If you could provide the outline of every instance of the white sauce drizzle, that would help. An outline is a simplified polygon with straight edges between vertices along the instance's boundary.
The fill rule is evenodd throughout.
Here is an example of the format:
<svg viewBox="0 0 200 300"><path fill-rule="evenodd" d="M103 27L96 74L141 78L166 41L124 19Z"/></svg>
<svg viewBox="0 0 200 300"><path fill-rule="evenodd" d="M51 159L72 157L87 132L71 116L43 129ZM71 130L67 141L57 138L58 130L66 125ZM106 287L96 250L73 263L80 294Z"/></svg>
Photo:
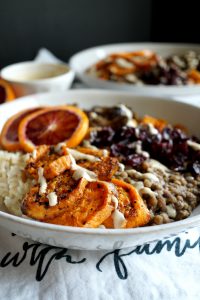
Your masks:
<svg viewBox="0 0 200 300"><path fill-rule="evenodd" d="M98 116L99 115L95 112L91 112L90 115L93 119L96 119Z"/></svg>
<svg viewBox="0 0 200 300"><path fill-rule="evenodd" d="M140 132L140 130L137 126L135 129L135 134L138 139Z"/></svg>
<svg viewBox="0 0 200 300"><path fill-rule="evenodd" d="M187 141L188 146L190 146L193 150L198 151L200 151L200 144L192 141L190 140Z"/></svg>
<svg viewBox="0 0 200 300"><path fill-rule="evenodd" d="M152 135L157 135L159 133L157 129L152 125L154 124L148 123L149 134L150 133Z"/></svg>
<svg viewBox="0 0 200 300"><path fill-rule="evenodd" d="M133 74L127 74L126 76L125 74L125 79L130 82L133 82L134 83L138 81L137 77Z"/></svg>
<svg viewBox="0 0 200 300"><path fill-rule="evenodd" d="M137 125L137 121L135 119L131 119L130 121L130 118L126 124L126 126L133 127L134 129Z"/></svg>
<svg viewBox="0 0 200 300"><path fill-rule="evenodd" d="M37 150L35 148L32 153L32 158L35 159L37 158Z"/></svg>
<svg viewBox="0 0 200 300"><path fill-rule="evenodd" d="M40 195L45 193L47 188L47 183L45 177L43 175L44 169L41 167L39 167L38 170L38 181L40 185L39 193Z"/></svg>
<svg viewBox="0 0 200 300"><path fill-rule="evenodd" d="M113 224L115 229L123 228L122 227L123 225L126 220L123 214L123 213L120 212L118 208L118 200L116 196L112 195L111 199L114 204L115 209L113 213L112 214Z"/></svg>
<svg viewBox="0 0 200 300"><path fill-rule="evenodd" d="M133 112L123 104L120 104L116 106L119 107L121 110L123 115L128 119L126 125L127 126L136 128L135 127L137 126L137 122L134 118L133 120Z"/></svg>
<svg viewBox="0 0 200 300"><path fill-rule="evenodd" d="M152 191L151 189L147 187L143 187L143 188L139 190L139 192L141 196L145 194L146 194L153 198L156 198L157 193Z"/></svg>
<svg viewBox="0 0 200 300"><path fill-rule="evenodd" d="M117 58L116 61L115 61L118 66L122 68L133 68L133 64L126 60L122 58Z"/></svg>
<svg viewBox="0 0 200 300"><path fill-rule="evenodd" d="M103 183L107 184L109 189L115 194L117 194L117 189L115 185L113 183L109 182L105 182Z"/></svg>
<svg viewBox="0 0 200 300"><path fill-rule="evenodd" d="M132 119L133 118L133 114L131 110L127 108L124 104L120 104L116 106L119 107L123 113L128 119Z"/></svg>
<svg viewBox="0 0 200 300"><path fill-rule="evenodd" d="M104 149L103 148L102 153L103 157L107 157L109 153L108 150Z"/></svg>
<svg viewBox="0 0 200 300"><path fill-rule="evenodd" d="M111 198L112 201L115 205L115 209L119 208L118 207L118 201L117 196L116 198L113 194Z"/></svg>
<svg viewBox="0 0 200 300"><path fill-rule="evenodd" d="M97 180L97 175L93 172L79 166L77 166L77 168L73 174L72 176L74 178L72 179L79 180L80 178L84 178L88 181L92 181Z"/></svg>
<svg viewBox="0 0 200 300"><path fill-rule="evenodd" d="M122 228L122 227L124 224L126 220L123 214L117 209L115 209L115 210L112 214L113 224L115 229L117 229Z"/></svg>
<svg viewBox="0 0 200 300"><path fill-rule="evenodd" d="M47 197L49 201L49 206L53 206L57 205L58 202L56 193L54 192L52 192L48 194Z"/></svg>
<svg viewBox="0 0 200 300"><path fill-rule="evenodd" d="M71 170L76 170L78 166L77 165L75 160L73 156L69 153L70 158L71 162Z"/></svg>
<svg viewBox="0 0 200 300"><path fill-rule="evenodd" d="M62 154L62 148L67 146L66 145L64 142L60 142L62 143L59 143L55 146L54 147L55 152L59 154Z"/></svg>
<svg viewBox="0 0 200 300"><path fill-rule="evenodd" d="M67 148L68 152L73 156L75 160L87 160L93 162L100 161L100 159L99 158L92 155L86 154L73 149Z"/></svg>
<svg viewBox="0 0 200 300"><path fill-rule="evenodd" d="M148 172L146 173L141 173L133 169L129 170L127 170L127 173L131 176L136 176L136 178L141 179L147 179L151 181L152 182L159 182L159 181L158 177L154 174Z"/></svg>
<svg viewBox="0 0 200 300"><path fill-rule="evenodd" d="M105 229L107 228L103 225L99 225L98 229L99 228L101 229Z"/></svg>
<svg viewBox="0 0 200 300"><path fill-rule="evenodd" d="M93 181L97 179L97 175L93 172L86 169L77 165L76 162L75 158L73 157L71 153L69 153L71 161L71 170L76 171L73 174L73 179L78 180L81 178L84 178L89 181Z"/></svg>
<svg viewBox="0 0 200 300"><path fill-rule="evenodd" d="M139 154L143 155L144 157L149 158L149 153L145 151L142 150L142 145L141 141L138 141L134 144L136 144L136 153Z"/></svg>
<svg viewBox="0 0 200 300"><path fill-rule="evenodd" d="M98 148L90 144L91 143L87 140L84 140L83 142L83 146L88 148L91 149L96 150L100 150Z"/></svg>
<svg viewBox="0 0 200 300"><path fill-rule="evenodd" d="M119 168L119 172L124 172L125 168L125 165L121 163L118 164Z"/></svg>

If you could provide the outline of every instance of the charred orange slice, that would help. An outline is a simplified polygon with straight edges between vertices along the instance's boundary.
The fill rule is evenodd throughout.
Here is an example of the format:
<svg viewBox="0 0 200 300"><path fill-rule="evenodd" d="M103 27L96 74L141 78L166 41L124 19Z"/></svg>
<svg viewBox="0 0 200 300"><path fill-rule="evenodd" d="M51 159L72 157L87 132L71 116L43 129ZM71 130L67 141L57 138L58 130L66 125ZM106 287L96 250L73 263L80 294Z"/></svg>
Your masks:
<svg viewBox="0 0 200 300"><path fill-rule="evenodd" d="M66 144L67 147L76 147L83 139L86 134L88 129L89 123L88 119L85 113L80 109L76 107L72 106L59 106L53 107L46 108L31 114L25 117L20 123L18 131L18 135L20 144L23 150L27 152L32 152L35 146L42 145L55 145L62 142Z"/></svg>
<svg viewBox="0 0 200 300"><path fill-rule="evenodd" d="M31 109L28 109L21 111L18 113L9 118L4 125L0 136L0 143L3 148L8 151L16 151L21 150L21 148L18 137L18 129L19 125L23 118L32 113L40 109L41 108L35 108Z"/></svg>
<svg viewBox="0 0 200 300"><path fill-rule="evenodd" d="M16 97L12 88L7 82L0 78L0 104L11 101L16 98Z"/></svg>
<svg viewBox="0 0 200 300"><path fill-rule="evenodd" d="M124 215L126 222L124 227L128 228L132 228L146 225L150 220L150 213L143 200L140 196L136 189L130 184L127 183L121 180L116 179L112 179L112 182L116 187L118 194L118 210ZM114 227L112 215L102 224L108 228L112 228Z"/></svg>

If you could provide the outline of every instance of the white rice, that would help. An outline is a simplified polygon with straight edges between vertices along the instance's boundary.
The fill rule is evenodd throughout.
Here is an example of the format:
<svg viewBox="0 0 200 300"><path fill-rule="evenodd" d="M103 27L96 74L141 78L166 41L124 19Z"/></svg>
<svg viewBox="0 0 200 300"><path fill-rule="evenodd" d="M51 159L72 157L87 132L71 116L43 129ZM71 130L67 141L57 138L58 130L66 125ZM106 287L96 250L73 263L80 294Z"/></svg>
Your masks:
<svg viewBox="0 0 200 300"><path fill-rule="evenodd" d="M20 216L22 215L21 209L21 205L23 198L29 189L32 184L32 180L28 180L25 182L23 182L22 177L22 172L25 168L28 155L24 155L19 152L15 153L11 153L6 151L0 151L0 206L4 203L8 211L13 214Z"/></svg>

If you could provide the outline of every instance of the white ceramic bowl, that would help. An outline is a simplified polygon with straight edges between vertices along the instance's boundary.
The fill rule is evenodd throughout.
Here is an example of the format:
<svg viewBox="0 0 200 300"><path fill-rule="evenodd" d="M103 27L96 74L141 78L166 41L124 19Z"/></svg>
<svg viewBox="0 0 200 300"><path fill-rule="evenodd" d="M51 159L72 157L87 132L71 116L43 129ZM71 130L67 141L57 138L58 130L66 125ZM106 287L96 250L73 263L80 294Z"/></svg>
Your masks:
<svg viewBox="0 0 200 300"><path fill-rule="evenodd" d="M68 65L61 63L44 63L31 61L29 62L24 62L13 64L2 69L0 74L2 78L9 82L12 86L14 90L17 97L36 93L47 92L64 91L71 87L74 77L74 71L71 70Z"/></svg>
<svg viewBox="0 0 200 300"><path fill-rule="evenodd" d="M145 49L149 49L154 51L164 57L173 54L183 54L190 50L194 50L200 53L200 45L188 44L182 44L148 43L125 43L123 44L115 44L99 46L87 49L80 52L72 56L69 62L70 67L74 70L78 78L88 86L90 87L97 88L117 90L129 91L133 94L137 95L164 96L187 95L200 93L200 85L186 86L152 86L150 85L136 86L132 84L120 83L113 82L99 79L85 73L86 70L91 66L108 55L112 53L127 51L133 51Z"/></svg>
<svg viewBox="0 0 200 300"><path fill-rule="evenodd" d="M190 217L184 220L168 224L129 229L93 229L79 228L64 226L41 223L36 221L14 216L2 210L0 212L0 226L21 236L37 241L53 245L76 249L85 249L92 250L121 248L138 245L175 235L188 229L196 226L200 226L200 206L195 209ZM53 93L29 96L12 103L4 104L0 107L0 130L6 120L14 113L26 108L43 105L48 105L76 103L81 107L87 109L94 105L99 105L112 106L118 103L124 103L130 106L140 115L148 113L153 116L166 119L173 123L181 123L186 125L191 133L198 135L199 131L200 109L195 106L180 102L166 99L143 97L139 97L133 96L128 93L93 90L73 90L63 93Z"/></svg>

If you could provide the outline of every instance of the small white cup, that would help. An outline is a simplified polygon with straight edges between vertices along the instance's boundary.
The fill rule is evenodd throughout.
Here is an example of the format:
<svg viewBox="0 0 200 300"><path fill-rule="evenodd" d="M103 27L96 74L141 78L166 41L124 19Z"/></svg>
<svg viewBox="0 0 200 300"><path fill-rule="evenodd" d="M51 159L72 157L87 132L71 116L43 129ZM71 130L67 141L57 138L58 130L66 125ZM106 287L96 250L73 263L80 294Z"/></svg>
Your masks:
<svg viewBox="0 0 200 300"><path fill-rule="evenodd" d="M31 94L45 92L65 91L65 90L69 89L74 79L75 73L66 64L58 63L54 63L28 62L21 62L19 63L13 64L6 67L1 70L0 74L2 78L11 84L14 90L17 97L19 97Z"/></svg>

